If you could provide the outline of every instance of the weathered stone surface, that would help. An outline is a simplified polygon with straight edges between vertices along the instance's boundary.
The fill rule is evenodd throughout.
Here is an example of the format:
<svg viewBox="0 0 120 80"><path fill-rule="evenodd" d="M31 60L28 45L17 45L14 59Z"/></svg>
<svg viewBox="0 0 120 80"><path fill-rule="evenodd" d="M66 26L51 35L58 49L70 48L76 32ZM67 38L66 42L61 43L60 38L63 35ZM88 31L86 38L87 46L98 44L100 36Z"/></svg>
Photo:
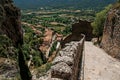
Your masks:
<svg viewBox="0 0 120 80"><path fill-rule="evenodd" d="M52 65L51 71L52 69L51 73L52 71L51 75L52 73L52 77L65 79L69 79L71 75L72 70L71 69L66 63L62 62L61 62L57 64L53 66Z"/></svg>
<svg viewBox="0 0 120 80"><path fill-rule="evenodd" d="M82 79L78 79L81 80L120 80L120 61L119 61L114 58L113 58L107 54L104 50L99 48L100 47L96 47L95 44L94 46L92 42L87 42L86 40L85 45L85 52L83 62L83 64L84 68L83 66L82 71L80 75Z"/></svg>
<svg viewBox="0 0 120 80"><path fill-rule="evenodd" d="M60 51L59 54L59 56L67 56L73 58L74 58L75 54L74 52L68 52Z"/></svg>
<svg viewBox="0 0 120 80"><path fill-rule="evenodd" d="M70 66L73 65L73 58L66 56L60 57L62 56L58 56L58 58L57 56L53 62L52 61L53 65L54 65L60 62L64 62Z"/></svg>
<svg viewBox="0 0 120 80"><path fill-rule="evenodd" d="M14 5L12 0L0 0L0 11L1 9L0 14L0 32L1 30L0 34L6 34L6 36L10 38L12 41L14 45L14 47L18 48L18 61L20 72L19 71L22 80L31 80L32 77L30 73L29 69L26 64L24 57L23 50L22 52L23 37L23 33L21 25L21 18L20 20L21 16L20 9L19 9L15 6Z"/></svg>
<svg viewBox="0 0 120 80"><path fill-rule="evenodd" d="M3 80L3 78L9 79L7 78L13 78L17 76L18 72L18 67L16 66L16 62L2 58L0 61L0 80Z"/></svg>
<svg viewBox="0 0 120 80"><path fill-rule="evenodd" d="M91 22L87 21L85 21L79 20L79 23L76 23L72 25L72 32L74 35L78 34L76 35L81 34L79 35L84 34L86 35L86 40L91 40L93 35L92 33L92 29ZM77 36L76 36L77 38L79 37Z"/></svg>
<svg viewBox="0 0 120 80"><path fill-rule="evenodd" d="M103 37L101 45L104 50L109 54L114 57L120 59L120 13L119 15L120 11L120 7L117 9L111 9L108 14L107 16L106 23L105 22Z"/></svg>
<svg viewBox="0 0 120 80"><path fill-rule="evenodd" d="M51 73L53 78L59 78L65 80L76 80L78 79L78 75L80 70L80 63L82 58L82 54L84 45L83 46L84 42L84 38L85 40L84 36L80 41L74 41L66 44L66 47L61 50L58 54L56 58L54 59L52 69L52 73Z"/></svg>
<svg viewBox="0 0 120 80"><path fill-rule="evenodd" d="M22 31L20 19L21 13L20 14L20 9L19 9L13 5L13 1L11 0L0 0L0 33L4 33L5 34L10 38L11 38L14 43L14 44L18 44L18 43L22 44L23 42L23 37L22 33L24 33Z"/></svg>

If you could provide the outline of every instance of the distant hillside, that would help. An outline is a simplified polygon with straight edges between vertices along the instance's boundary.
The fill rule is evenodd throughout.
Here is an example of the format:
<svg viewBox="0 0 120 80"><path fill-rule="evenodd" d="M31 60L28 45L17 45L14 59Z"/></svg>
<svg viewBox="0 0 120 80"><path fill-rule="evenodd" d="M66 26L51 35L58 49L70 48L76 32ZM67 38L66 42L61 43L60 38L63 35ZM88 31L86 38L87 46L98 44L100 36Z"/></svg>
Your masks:
<svg viewBox="0 0 120 80"><path fill-rule="evenodd" d="M13 1L17 4L16 5L23 9L30 8L46 7L61 8L70 8L68 7L77 8L85 8L83 9L87 8L91 8L96 9L102 8L108 4L113 3L117 0L15 0Z"/></svg>

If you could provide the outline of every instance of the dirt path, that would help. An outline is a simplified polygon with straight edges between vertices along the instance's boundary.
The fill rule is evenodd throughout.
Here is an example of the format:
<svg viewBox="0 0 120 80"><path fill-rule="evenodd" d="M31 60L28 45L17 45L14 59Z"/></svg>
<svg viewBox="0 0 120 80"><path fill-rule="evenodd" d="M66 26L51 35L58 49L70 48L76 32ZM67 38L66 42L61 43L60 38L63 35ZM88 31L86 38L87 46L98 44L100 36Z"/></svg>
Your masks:
<svg viewBox="0 0 120 80"><path fill-rule="evenodd" d="M85 68L84 75L84 80L120 80L120 62L110 56L101 49L93 45L92 42L85 42L85 66L84 70Z"/></svg>

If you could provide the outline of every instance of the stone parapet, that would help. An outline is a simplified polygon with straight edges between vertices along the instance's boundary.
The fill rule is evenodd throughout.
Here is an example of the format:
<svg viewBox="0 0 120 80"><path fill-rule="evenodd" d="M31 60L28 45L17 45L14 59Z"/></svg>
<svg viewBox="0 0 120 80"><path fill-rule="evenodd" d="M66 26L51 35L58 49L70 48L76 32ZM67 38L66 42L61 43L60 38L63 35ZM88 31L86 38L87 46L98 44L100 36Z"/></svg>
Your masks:
<svg viewBox="0 0 120 80"><path fill-rule="evenodd" d="M51 76L54 78L59 78L65 80L77 80L79 75L79 73L81 66L82 55L83 53L84 43L85 37L84 37L79 41L73 41L64 45L66 46L60 51L59 52L57 56L52 63L53 65L51 68Z"/></svg>

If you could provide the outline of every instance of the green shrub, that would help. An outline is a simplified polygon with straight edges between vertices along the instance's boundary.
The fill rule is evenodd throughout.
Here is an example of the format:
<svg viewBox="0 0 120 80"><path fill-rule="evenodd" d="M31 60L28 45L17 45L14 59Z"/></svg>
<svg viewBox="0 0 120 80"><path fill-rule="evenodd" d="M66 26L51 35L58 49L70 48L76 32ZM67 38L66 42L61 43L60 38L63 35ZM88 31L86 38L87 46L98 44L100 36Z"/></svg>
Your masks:
<svg viewBox="0 0 120 80"><path fill-rule="evenodd" d="M53 55L51 54L56 50L57 42L54 42L52 47L51 48L49 55L49 56Z"/></svg>
<svg viewBox="0 0 120 80"><path fill-rule="evenodd" d="M42 65L43 63L43 62L39 56L35 56L34 58L33 56L33 62L36 67L38 67Z"/></svg>
<svg viewBox="0 0 120 80"><path fill-rule="evenodd" d="M6 36L4 35L0 35L0 57L7 58L8 58L8 57L12 59L16 59L17 57L16 58L17 54L16 56L17 50L17 49L13 47L12 41Z"/></svg>
<svg viewBox="0 0 120 80"><path fill-rule="evenodd" d="M38 73L43 73L41 74L45 73L51 68L52 64L53 63L47 63L38 68Z"/></svg>
<svg viewBox="0 0 120 80"><path fill-rule="evenodd" d="M98 37L102 36L103 32L104 25L107 13L110 9L112 6L113 5L110 5L108 6L103 10L100 12L96 14L96 17L93 23L91 24L93 28L93 34Z"/></svg>

